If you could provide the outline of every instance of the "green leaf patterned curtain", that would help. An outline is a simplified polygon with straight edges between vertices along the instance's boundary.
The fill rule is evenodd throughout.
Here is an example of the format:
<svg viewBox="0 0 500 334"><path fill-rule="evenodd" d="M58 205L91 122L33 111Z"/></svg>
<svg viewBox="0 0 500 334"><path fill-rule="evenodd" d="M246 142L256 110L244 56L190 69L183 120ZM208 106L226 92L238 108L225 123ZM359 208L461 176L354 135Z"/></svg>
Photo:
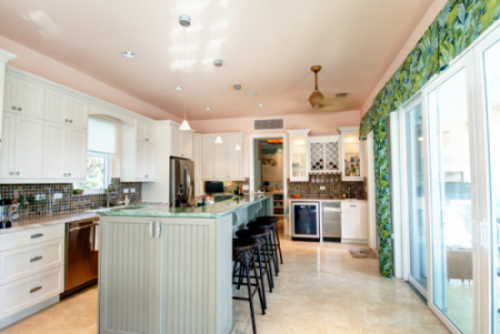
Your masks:
<svg viewBox="0 0 500 334"><path fill-rule="evenodd" d="M386 131L386 118L390 112L397 111L399 107L412 97L435 75L447 69L451 61L465 50L489 27L500 17L500 0L449 0L442 10L398 69L374 99L372 106L362 119L360 126L360 140L366 140L368 133L374 131L374 160L377 215L377 228L379 240L379 264L381 274L387 277L392 277L392 257L391 238L389 170L388 151Z"/></svg>

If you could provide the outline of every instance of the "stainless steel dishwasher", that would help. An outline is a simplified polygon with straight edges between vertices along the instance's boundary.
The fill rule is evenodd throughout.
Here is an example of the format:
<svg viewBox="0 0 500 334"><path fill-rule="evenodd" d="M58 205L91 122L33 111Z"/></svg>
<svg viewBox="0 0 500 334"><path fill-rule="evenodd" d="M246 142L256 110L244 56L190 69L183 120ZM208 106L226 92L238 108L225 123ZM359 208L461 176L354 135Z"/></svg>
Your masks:
<svg viewBox="0 0 500 334"><path fill-rule="evenodd" d="M322 220L323 226L322 237L323 241L341 242L341 205L340 201L336 202L332 202L324 201L322 204Z"/></svg>
<svg viewBox="0 0 500 334"><path fill-rule="evenodd" d="M98 241L99 223L99 218L93 218L91 219L68 223L66 225L65 255L65 291L61 295L62 299L93 284L97 283L98 273L98 259L99 245Z"/></svg>

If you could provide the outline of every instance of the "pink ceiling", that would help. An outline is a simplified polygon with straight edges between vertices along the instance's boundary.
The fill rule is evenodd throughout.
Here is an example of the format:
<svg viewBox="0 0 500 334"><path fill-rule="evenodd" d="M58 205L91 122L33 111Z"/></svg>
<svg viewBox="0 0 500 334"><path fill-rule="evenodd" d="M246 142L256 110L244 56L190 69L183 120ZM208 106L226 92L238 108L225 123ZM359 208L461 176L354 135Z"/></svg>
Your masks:
<svg viewBox="0 0 500 334"><path fill-rule="evenodd" d="M185 97L187 119L198 120L250 116L272 116L298 114L312 111L307 99L313 89L314 80L310 65L321 64L319 87L326 97L333 97L336 93L348 92L349 96L339 108L343 110L356 109L360 107L428 8L432 0L407 1L395 0L329 0L317 1L290 0L265 1L222 0L218 1L198 0L158 1L104 0L2 0L0 4L0 34L140 99L165 111L165 117L170 113L182 117ZM178 24L178 15L188 13L192 19L192 27L184 28ZM123 50L132 50L139 55L134 59L126 59L119 54ZM238 82L241 86L238 114L236 91L231 87ZM216 69L212 63L215 58L223 58L224 66ZM172 90L173 85L185 86L182 92ZM259 95L251 97L244 94L253 90ZM256 107L259 102L266 104L263 108ZM207 105L213 109L206 111Z"/></svg>

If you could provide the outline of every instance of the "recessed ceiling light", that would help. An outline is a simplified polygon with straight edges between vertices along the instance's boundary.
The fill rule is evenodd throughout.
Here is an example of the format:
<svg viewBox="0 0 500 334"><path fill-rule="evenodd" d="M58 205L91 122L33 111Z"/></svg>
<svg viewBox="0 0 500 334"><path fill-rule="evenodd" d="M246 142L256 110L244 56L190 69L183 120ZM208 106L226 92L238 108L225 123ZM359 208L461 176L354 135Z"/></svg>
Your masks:
<svg viewBox="0 0 500 334"><path fill-rule="evenodd" d="M205 110L209 111L210 109L211 111L211 107L205 107Z"/></svg>
<svg viewBox="0 0 500 334"><path fill-rule="evenodd" d="M265 105L262 103L257 104L258 107L262 107Z"/></svg>
<svg viewBox="0 0 500 334"><path fill-rule="evenodd" d="M129 58L134 58L138 56L134 53L135 52L130 51L123 51L121 52L122 56Z"/></svg>
<svg viewBox="0 0 500 334"><path fill-rule="evenodd" d="M178 86L174 86L173 89L176 90L180 91L183 90L183 87L176 85Z"/></svg>
<svg viewBox="0 0 500 334"><path fill-rule="evenodd" d="M249 96L254 96L258 94L255 92L247 92L246 95Z"/></svg>

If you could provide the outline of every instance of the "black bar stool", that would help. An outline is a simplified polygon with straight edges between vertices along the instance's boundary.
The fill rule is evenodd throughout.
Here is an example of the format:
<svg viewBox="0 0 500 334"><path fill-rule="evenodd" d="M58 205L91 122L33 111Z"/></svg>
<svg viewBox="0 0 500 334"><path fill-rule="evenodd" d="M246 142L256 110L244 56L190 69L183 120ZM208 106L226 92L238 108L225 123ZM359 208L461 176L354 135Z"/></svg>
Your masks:
<svg viewBox="0 0 500 334"><path fill-rule="evenodd" d="M250 273L252 269L257 277L257 270L255 262L255 254L257 243L251 239L233 239L233 260L235 263L233 273L233 285L248 285L248 297L233 296L233 299L238 300L245 300L249 301L250 307L253 330L253 333L256 334L256 327L254 310L253 299L256 292L258 292L261 305L262 314L265 314L265 308L263 302L262 294L258 278L256 279L255 288L252 292L252 285ZM234 283L234 277L238 277L239 281ZM243 283L243 277L246 277L247 283ZM235 274L239 271L238 275Z"/></svg>
<svg viewBox="0 0 500 334"><path fill-rule="evenodd" d="M272 274L270 261L269 257L267 253L263 251L263 246L267 237L269 233L268 231L262 229L248 230L240 230L235 233L238 238L241 239L249 238L257 242L257 259L259 266L260 276L258 277L261 281L261 285L263 297L264 305L267 310L267 306L265 292L265 287L264 274L267 275L270 291L271 293L274 285ZM262 260L261 253L263 256L265 265L262 264Z"/></svg>
<svg viewBox="0 0 500 334"><path fill-rule="evenodd" d="M274 266L275 271L275 275L278 276L279 270L279 264L277 252L271 240L273 224L272 222L252 222L247 224L247 226L249 230L258 229L263 229L269 232L269 234L266 239L265 249L271 258Z"/></svg>
<svg viewBox="0 0 500 334"><path fill-rule="evenodd" d="M273 222L273 235L274 239L273 241L278 248L281 262L281 264L283 264L283 260L281 248L280 243L279 233L277 225L277 223L279 219L278 217L270 216L260 216L262 217L257 217L256 220L257 222L264 221L268 221Z"/></svg>

